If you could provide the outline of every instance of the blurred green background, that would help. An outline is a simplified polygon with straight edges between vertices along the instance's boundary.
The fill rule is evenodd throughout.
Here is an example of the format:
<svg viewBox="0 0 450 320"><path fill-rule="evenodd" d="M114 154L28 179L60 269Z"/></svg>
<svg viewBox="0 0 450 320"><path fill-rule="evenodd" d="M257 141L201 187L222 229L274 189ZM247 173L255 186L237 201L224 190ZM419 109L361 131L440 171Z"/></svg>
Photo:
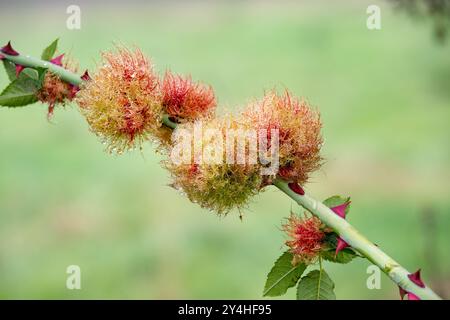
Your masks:
<svg viewBox="0 0 450 320"><path fill-rule="evenodd" d="M67 52L79 61L80 69L94 70L99 60L99 52L113 47L113 42L139 46L154 62L161 73L168 68L178 72L187 73L214 86L222 110L242 107L251 98L261 96L265 89L286 87L321 109L324 126L325 144L323 150L326 163L305 188L320 200L336 193L352 196L352 208L348 220L409 270L423 268L424 280L446 297L450 297L450 195L450 44L439 45L433 39L431 26L394 10L387 1L366 1L343 1L338 5L323 1L277 2L146 2L106 3L78 2L81 8L81 30L67 30L66 25L68 1L0 4L0 41L12 40L15 48L21 52L37 56L55 37L60 37L60 52ZM120 156L107 155L74 106L56 109L53 122L46 122L46 105L36 104L25 108L0 109L0 298L108 298L261 299L265 277L273 262L284 250L280 223L292 208L300 212L289 198L272 188L256 197L240 221L236 212L222 219L190 202L168 186L169 176L159 165L160 158L148 144L144 151ZM336 285L338 299L398 299L398 290L383 274L380 291L366 288L368 262L360 259L348 265L325 265ZM382 29L374 31L366 29L366 9L372 3L381 7ZM66 267L73 264L81 266L81 290L66 290ZM1 72L0 85L7 86L7 76ZM295 297L292 289L284 298Z"/></svg>

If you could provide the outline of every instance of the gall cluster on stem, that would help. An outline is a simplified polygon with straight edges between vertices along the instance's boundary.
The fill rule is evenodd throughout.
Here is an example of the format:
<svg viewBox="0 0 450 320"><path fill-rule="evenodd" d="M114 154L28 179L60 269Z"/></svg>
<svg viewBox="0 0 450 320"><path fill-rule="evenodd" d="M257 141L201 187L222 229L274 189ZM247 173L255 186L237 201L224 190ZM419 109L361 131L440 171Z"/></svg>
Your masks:
<svg viewBox="0 0 450 320"><path fill-rule="evenodd" d="M36 93L36 98L43 103L48 104L48 118L50 118L53 114L54 109L56 105L64 105L68 102L73 100L79 88L76 86L66 82L60 79L59 76L49 71L45 71L44 77L42 81L40 89ZM73 61L64 58L65 54L62 54L50 60L49 63L53 64L71 71L76 73L77 69ZM15 57L19 56L19 52L13 49L10 40L6 45L0 48L0 52ZM17 79L26 68L27 67L18 63L9 62L15 67L15 76ZM6 57L2 54L0 54L0 60L4 60Z"/></svg>
<svg viewBox="0 0 450 320"><path fill-rule="evenodd" d="M292 265L296 265L299 263L304 263L308 265L315 262L317 260L320 253L325 247L325 225L316 217L301 217L291 212L291 216L287 220L287 221L282 227L289 239L285 243L290 249L290 251L293 255Z"/></svg>
<svg viewBox="0 0 450 320"><path fill-rule="evenodd" d="M214 93L211 87L198 82L196 83L192 81L191 77L184 77L180 75L176 75L168 71L166 73L162 82L161 90L162 98L162 105L169 116L178 118L181 122L192 121L201 118L208 118L213 117L216 105L216 101Z"/></svg>
<svg viewBox="0 0 450 320"><path fill-rule="evenodd" d="M123 48L118 48L116 52L103 52L103 64L93 76L91 80L85 82L78 94L76 99L80 107L80 111L85 117L92 131L106 143L109 150L121 153L126 150L139 146L150 137L151 133L157 131L161 124L162 111L158 99L158 79L149 60L137 49L133 51Z"/></svg>
<svg viewBox="0 0 450 320"><path fill-rule="evenodd" d="M218 128L226 135L225 131L232 128L251 129L256 133L258 142L265 138L267 149L263 148L263 152L271 155L275 154L279 163L277 170L268 174L262 174L262 168L268 165L260 161L253 163L230 164L223 160L220 164L210 165L197 164L194 159L189 163L178 164L170 163L166 166L172 174L175 186L182 191L193 201L220 214L225 213L234 208L240 208L249 202L249 198L261 191L273 178L280 177L296 184L306 182L310 174L321 165L320 149L322 144L321 130L321 123L319 113L311 108L306 102L293 97L287 91L281 95L274 91L270 91L260 100L250 103L246 109L235 118L211 119L205 123L208 128ZM192 143L201 145L197 150L209 148L212 143L201 136ZM187 126L179 126L180 130L194 130L195 125L191 124ZM277 152L272 152L272 138L277 140ZM249 159L250 145L246 150L245 159ZM278 136L272 136L275 128ZM262 146L258 143L258 149Z"/></svg>
<svg viewBox="0 0 450 320"><path fill-rule="evenodd" d="M170 144L171 130L161 125L164 114L172 117L178 122L192 121L201 117L207 117L213 114L216 105L214 93L211 88L202 84L193 82L190 77L185 77L167 72L163 80L160 80L151 63L138 48L133 51L124 48L119 48L114 52L103 52L103 64L93 76L91 80L86 82L77 95L77 99L81 112L85 117L92 131L102 139L110 151L121 153L126 150L141 146L145 140L156 140L162 145Z"/></svg>
<svg viewBox="0 0 450 320"><path fill-rule="evenodd" d="M279 169L278 176L288 181L292 181L301 184L305 183L308 179L310 173L318 169L321 165L322 159L320 155L320 150L322 145L321 126L322 126L319 112L310 107L307 102L294 97L287 91L283 94L279 94L274 89L265 95L262 99L250 103L247 108L243 113L243 117L247 122L258 130L262 129L267 131L269 141L271 129L278 129L279 133Z"/></svg>
<svg viewBox="0 0 450 320"><path fill-rule="evenodd" d="M244 163L229 162L225 161L223 153L218 154L219 158L214 163L209 161L196 161L196 152L191 152L187 155L188 160L181 163L176 163L170 158L163 163L170 172L173 179L173 186L182 192L192 201L221 215L227 214L233 208L241 209L247 205L251 197L258 193L261 188L262 182L259 165L248 161ZM207 122L202 122L204 131L213 130L218 130L220 137L220 141L217 140L217 136L201 135L199 140L191 140L191 150L217 150L217 143L222 144L221 149L225 151L226 135L229 130L247 129L237 119L231 116L221 118L214 118ZM196 123L188 123L179 125L174 134L174 138L182 130L192 133L191 138L195 129ZM249 160L249 155L245 154L244 159ZM245 152L249 153L249 148L245 148ZM181 153L180 157L185 156Z"/></svg>
<svg viewBox="0 0 450 320"><path fill-rule="evenodd" d="M255 130L258 134L258 142L262 135L270 146L272 139L278 141L277 148L277 170L267 175L261 174L262 163L231 163L224 161L217 163L198 163L194 158L188 163L173 163L169 160L164 163L171 173L174 186L183 192L193 201L220 214L225 214L235 207L239 209L248 204L250 198L259 192L275 178L280 177L291 182L301 184L305 183L312 172L320 167L322 159L319 154L322 143L320 115L304 101L294 97L288 91L281 95L274 90L270 91L261 99L250 103L245 110L236 117L215 118L216 98L211 87L194 81L189 77L174 74L169 71L160 79L149 60L137 48L133 51L119 47L116 51L103 53L103 64L91 78L82 85L76 99L92 131L101 138L111 151L121 152L140 146L147 140L157 140L169 154L173 151L172 130L162 124L165 116L177 123L180 129L193 131L196 123L201 120L204 127L221 131L225 136L227 130L234 128ZM203 149L212 148L215 143L210 138L203 136L195 142ZM278 137L272 137L273 129L277 129Z"/></svg>
<svg viewBox="0 0 450 320"><path fill-rule="evenodd" d="M60 105L64 106L68 102L72 101L79 89L77 86L73 85L62 80L56 75L48 70L45 75L43 81L41 89L37 93L37 97L40 102L48 104L48 117L50 118L53 114L54 109L56 105ZM64 53L49 61L50 62L73 72L77 72L77 68L72 60L68 59L64 59L65 61L63 62Z"/></svg>

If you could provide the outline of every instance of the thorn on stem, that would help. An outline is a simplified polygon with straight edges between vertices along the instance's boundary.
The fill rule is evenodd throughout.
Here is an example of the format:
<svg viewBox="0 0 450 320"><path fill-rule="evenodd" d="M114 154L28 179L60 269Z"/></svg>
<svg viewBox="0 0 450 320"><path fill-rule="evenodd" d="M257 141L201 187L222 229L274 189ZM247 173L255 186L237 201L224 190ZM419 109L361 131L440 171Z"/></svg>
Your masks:
<svg viewBox="0 0 450 320"><path fill-rule="evenodd" d="M344 249L348 247L349 246L343 239L339 237L338 240L337 247L336 245L335 258L339 252Z"/></svg>
<svg viewBox="0 0 450 320"><path fill-rule="evenodd" d="M346 209L350 203L350 201L347 202L342 204L331 208L331 210L337 214L339 216L344 219L346 218L346 212L345 214Z"/></svg>
<svg viewBox="0 0 450 320"><path fill-rule="evenodd" d="M91 78L89 74L87 68L81 77L82 80L86 81L91 80Z"/></svg>
<svg viewBox="0 0 450 320"><path fill-rule="evenodd" d="M411 281L417 285L422 288L425 288L425 285L421 278L420 271L421 273L421 269L418 269L415 273L409 274L408 277Z"/></svg>
<svg viewBox="0 0 450 320"><path fill-rule="evenodd" d="M291 190L300 195L304 195L305 193L305 192L302 187L299 184L292 182L288 184L288 186Z"/></svg>
<svg viewBox="0 0 450 320"><path fill-rule="evenodd" d="M19 77L20 73L25 69L25 67L19 64L17 64L15 65L16 77Z"/></svg>
<svg viewBox="0 0 450 320"><path fill-rule="evenodd" d="M59 66L62 67L62 60L64 56L64 54L62 54L50 60L51 63Z"/></svg>
<svg viewBox="0 0 450 320"><path fill-rule="evenodd" d="M0 49L0 51L6 54L13 56L17 56L20 54L12 48L10 40L5 46Z"/></svg>
<svg viewBox="0 0 450 320"><path fill-rule="evenodd" d="M401 287L399 285L399 291L401 300L403 300L405 295L409 293Z"/></svg>

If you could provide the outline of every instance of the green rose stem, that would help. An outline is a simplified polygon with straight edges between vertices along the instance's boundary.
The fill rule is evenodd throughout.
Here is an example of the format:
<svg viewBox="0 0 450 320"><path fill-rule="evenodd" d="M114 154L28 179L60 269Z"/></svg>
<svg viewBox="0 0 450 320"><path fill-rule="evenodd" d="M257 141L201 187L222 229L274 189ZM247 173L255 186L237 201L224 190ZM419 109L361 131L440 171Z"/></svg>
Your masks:
<svg viewBox="0 0 450 320"><path fill-rule="evenodd" d="M272 184L283 192L304 208L320 219L324 223L331 228L349 245L358 252L380 268L391 280L406 291L414 294L421 299L426 300L437 300L442 299L428 287L422 288L410 280L408 276L410 273L385 253L377 246L371 242L357 231L353 226L344 219L339 216L328 207L307 195L300 195L295 192L288 186L288 182L281 179L275 179ZM172 121L166 114L161 122L168 127L175 129L177 124Z"/></svg>
<svg viewBox="0 0 450 320"><path fill-rule="evenodd" d="M350 224L322 203L305 194L301 195L295 192L288 186L288 182L280 179L275 179L272 184L275 186L304 208L320 219L324 223L331 228L351 247L377 266L395 283L407 292L415 295L421 299L426 300L432 299L437 300L441 298L429 288L425 286L421 287L409 279L410 272L401 266L378 247L362 235ZM83 81L80 76L49 62L28 56L18 55L15 56L2 53L5 58L10 61L23 66L35 68L37 67L46 68L58 76L63 80L75 85L79 86ZM168 115L164 115L162 121L164 125L175 130L177 123L173 122Z"/></svg>
<svg viewBox="0 0 450 320"><path fill-rule="evenodd" d="M16 64L16 65L20 65L24 67L39 68L43 68L47 69L51 72L58 76L62 80L77 86L79 86L83 81L80 76L62 67L47 61L35 58L28 55L20 55L22 54L14 55L10 55L0 51L0 54L4 56L4 58Z"/></svg>
<svg viewBox="0 0 450 320"><path fill-rule="evenodd" d="M329 207L307 195L299 195L289 188L288 182L276 178L272 183L283 192L304 208L320 219L324 223L331 228L345 241L354 249L370 261L376 265L394 282L406 291L414 294L421 299L442 299L428 287L422 288L410 280L408 276L410 273L385 253L377 246L371 242L357 231L352 225L332 211Z"/></svg>

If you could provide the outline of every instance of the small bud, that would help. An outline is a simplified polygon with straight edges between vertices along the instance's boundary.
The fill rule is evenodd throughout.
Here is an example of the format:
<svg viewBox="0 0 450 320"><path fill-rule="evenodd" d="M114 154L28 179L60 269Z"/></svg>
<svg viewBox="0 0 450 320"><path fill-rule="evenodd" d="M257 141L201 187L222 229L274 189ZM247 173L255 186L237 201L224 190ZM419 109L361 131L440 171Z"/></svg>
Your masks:
<svg viewBox="0 0 450 320"><path fill-rule="evenodd" d="M422 288L425 288L425 284L424 283L421 279L420 273L421 269L418 269L415 273L411 274L408 275L408 277L411 281L417 285Z"/></svg>
<svg viewBox="0 0 450 320"><path fill-rule="evenodd" d="M346 212L346 209L350 203L350 201L349 201L345 203L334 207L330 209L334 212L339 216L344 219L345 219L346 215L345 210Z"/></svg>
<svg viewBox="0 0 450 320"><path fill-rule="evenodd" d="M348 247L349 246L343 239L339 237L338 240L338 241L336 248L335 255L336 257L338 253L342 250Z"/></svg>
<svg viewBox="0 0 450 320"><path fill-rule="evenodd" d="M25 68L24 66L17 64L15 66L16 76L17 78L20 74Z"/></svg>
<svg viewBox="0 0 450 320"><path fill-rule="evenodd" d="M5 56L1 54L0 55L0 60L6 59L5 58Z"/></svg>
<svg viewBox="0 0 450 320"><path fill-rule="evenodd" d="M86 81L91 80L91 78L89 74L87 68L81 77L82 80Z"/></svg>
<svg viewBox="0 0 450 320"><path fill-rule="evenodd" d="M64 54L62 54L50 60L51 63L62 67L62 60L64 56Z"/></svg>
<svg viewBox="0 0 450 320"><path fill-rule="evenodd" d="M14 56L18 56L20 54L12 48L11 43L9 40L8 44L1 48L0 51L6 54Z"/></svg>
<svg viewBox="0 0 450 320"><path fill-rule="evenodd" d="M292 182L288 184L289 188L296 193L300 195L304 195L305 193L305 192L302 187L299 184Z"/></svg>

